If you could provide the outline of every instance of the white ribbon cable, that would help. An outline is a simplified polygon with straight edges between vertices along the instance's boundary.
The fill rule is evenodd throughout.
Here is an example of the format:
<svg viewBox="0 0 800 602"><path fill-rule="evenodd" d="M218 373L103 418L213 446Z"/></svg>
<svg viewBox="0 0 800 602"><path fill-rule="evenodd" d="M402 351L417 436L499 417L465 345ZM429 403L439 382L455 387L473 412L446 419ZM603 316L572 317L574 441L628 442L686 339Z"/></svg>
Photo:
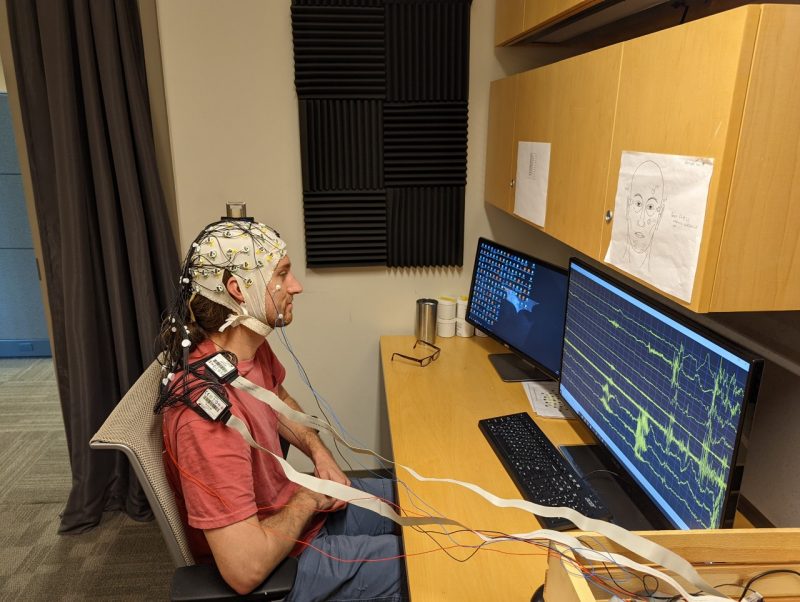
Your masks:
<svg viewBox="0 0 800 602"><path fill-rule="evenodd" d="M543 529L525 533L496 538L488 538L478 533L481 538L488 541L546 539L564 544L585 558L603 562L612 562L632 569L650 574L672 585L678 592L689 600L709 602L711 601L730 600L707 583L686 560L662 546L613 524L584 516L571 508L542 506L523 500L512 500L498 497L474 484L447 478L436 478L424 477L409 467L396 463L419 481L450 483L466 488L476 493L497 507L516 508L543 516L567 518L582 530L600 533L640 556L671 570L706 591L716 594L711 596L692 596L675 580L662 572L619 555L608 552L598 552L585 547L578 539L560 532ZM697 574L697 579L689 579L685 572ZM671 560L675 561L677 568L667 565Z"/></svg>
<svg viewBox="0 0 800 602"><path fill-rule="evenodd" d="M576 539L563 533L553 531L539 530L529 534L543 536L552 541L566 545L570 548L572 552L589 560L593 560L609 564L612 563L627 567L633 570L651 575L657 579L670 584L683 598L691 602L731 602L731 598L723 595L692 595L675 579L652 567L638 563L620 555L608 552L599 552L586 547ZM578 542L576 546L566 542Z"/></svg>
<svg viewBox="0 0 800 602"><path fill-rule="evenodd" d="M405 470L419 481L450 483L469 489L497 507L515 508L541 516L567 518L583 531L593 531L605 536L637 555L672 571L702 590L716 595L709 597L690 596L675 580L659 571L646 567L645 572L672 584L686 599L701 602L730 600L706 582L689 562L677 554L658 544L611 523L587 517L570 508L542 506L525 500L500 498L474 484L447 478L424 477L411 468L395 462L395 466ZM320 419L293 409L272 392L257 385L239 375L231 384L235 387L248 393L290 420L317 430L325 430L353 451L381 457L371 450L355 447L342 437L335 428ZM546 530L540 530L529 533L510 535L509 539L531 539L535 533L546 533L545 539L557 540L549 534L557 534L561 541L562 533ZM615 556L615 562L640 571L644 566L621 556ZM238 429L250 445L264 450L252 439L243 424L246 434ZM303 478L315 478L295 471L284 459L276 457L293 472ZM323 493L344 501L350 500L331 493ZM297 483L319 493L323 492L299 482ZM579 548L585 546L572 538ZM462 525L454 521L447 524ZM488 541L495 539L483 537ZM355 492L359 490L346 488Z"/></svg>
<svg viewBox="0 0 800 602"><path fill-rule="evenodd" d="M329 423L318 418L292 408L271 391L256 385L241 375L229 383L236 388L246 392L270 407L281 415L307 427L317 430L324 430L330 433L333 437L356 453L369 454L386 460L369 449L356 447L351 444Z"/></svg>
<svg viewBox="0 0 800 602"><path fill-rule="evenodd" d="M245 423L232 413L226 424L241 434L250 446L272 455L280 464L289 480L312 491L347 502L371 511L393 521L402 526L413 526L434 524L441 525L452 525L461 527L460 523L451 519L440 517L402 517L387 503L381 499L349 486L296 471L286 460L258 444L252 437Z"/></svg>

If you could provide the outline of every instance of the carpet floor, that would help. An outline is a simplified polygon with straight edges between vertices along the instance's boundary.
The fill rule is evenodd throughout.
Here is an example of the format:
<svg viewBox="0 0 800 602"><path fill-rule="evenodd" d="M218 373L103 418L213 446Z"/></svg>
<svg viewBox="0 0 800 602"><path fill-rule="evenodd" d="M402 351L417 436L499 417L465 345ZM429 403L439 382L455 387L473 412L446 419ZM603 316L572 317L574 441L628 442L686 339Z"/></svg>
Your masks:
<svg viewBox="0 0 800 602"><path fill-rule="evenodd" d="M174 569L156 524L136 522L121 513L107 513L100 524L90 532L79 535L61 535L57 533L60 513L63 509L70 491L71 473L52 360L37 358L33 359L0 359L0 600L116 600L168 600L169 582Z"/></svg>

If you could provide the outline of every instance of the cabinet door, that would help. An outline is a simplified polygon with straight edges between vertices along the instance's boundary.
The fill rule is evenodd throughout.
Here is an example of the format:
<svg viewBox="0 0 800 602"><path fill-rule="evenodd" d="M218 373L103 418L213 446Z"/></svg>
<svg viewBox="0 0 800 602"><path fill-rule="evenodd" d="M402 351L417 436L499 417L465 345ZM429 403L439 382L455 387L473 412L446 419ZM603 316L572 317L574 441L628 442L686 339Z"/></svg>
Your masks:
<svg viewBox="0 0 800 602"><path fill-rule="evenodd" d="M723 225L759 14L759 6L749 6L725 12L623 43L623 54L606 200L607 209L614 209L622 151L633 151L713 158L713 166L691 302L675 301L696 311L708 311L716 261ZM670 181L665 180L666 195L664 211L656 236L672 223L669 202ZM610 242L611 223L604 227L602 251L597 257L602 260ZM626 220L625 215L616 214L613 221Z"/></svg>
<svg viewBox="0 0 800 602"><path fill-rule="evenodd" d="M515 141L551 143L546 216L544 231L576 249L592 256L598 255L601 241L605 183L607 178L622 46L616 45L521 74L517 96ZM516 147L512 164L516 165Z"/></svg>
<svg viewBox="0 0 800 602"><path fill-rule="evenodd" d="M789 5L764 5L762 11L750 80L722 242L720 248L710 311L796 310L800 308L800 177L800 87L800 37L795 32L800 31L800 7Z"/></svg>
<svg viewBox="0 0 800 602"><path fill-rule="evenodd" d="M523 32L523 24L525 4L525 0L496 0L495 17L495 45L499 46L504 44Z"/></svg>
<svg viewBox="0 0 800 602"><path fill-rule="evenodd" d="M524 13L523 30L527 31L537 27L557 17L563 18L575 12L586 9L598 3L602 0L525 0Z"/></svg>
<svg viewBox="0 0 800 602"><path fill-rule="evenodd" d="M490 88L489 116L485 180L485 201L507 212L513 211L513 182L515 168L514 121L518 76L514 76L493 81Z"/></svg>

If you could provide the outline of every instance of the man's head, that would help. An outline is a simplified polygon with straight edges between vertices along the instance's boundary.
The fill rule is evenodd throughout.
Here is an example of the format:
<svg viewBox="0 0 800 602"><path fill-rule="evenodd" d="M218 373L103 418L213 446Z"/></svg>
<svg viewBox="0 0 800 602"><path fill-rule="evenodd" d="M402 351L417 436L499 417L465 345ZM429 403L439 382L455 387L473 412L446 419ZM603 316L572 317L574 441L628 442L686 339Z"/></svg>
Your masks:
<svg viewBox="0 0 800 602"><path fill-rule="evenodd" d="M192 245L184 272L188 271L193 297L202 296L230 310L227 321L219 329L242 325L266 337L276 325L280 326L289 321L276 318L281 311L275 312L274 294L281 291L272 281L275 277L278 266L287 264L286 246L275 231L263 224L242 220L224 220L207 226Z"/></svg>
<svg viewBox="0 0 800 602"><path fill-rule="evenodd" d="M303 291L303 287L291 271L291 261L288 255L284 255L277 264L266 286L264 303L265 310L264 312L267 324L272 327L281 327L291 323L293 316L293 297ZM225 284L229 295L236 301L241 303L245 300L237 279L231 277Z"/></svg>
<svg viewBox="0 0 800 602"><path fill-rule="evenodd" d="M205 227L192 244L182 266L176 299L162 323L160 338L162 350L159 360L162 365L162 383L155 411L159 411L179 400L187 401L186 386L176 395L170 383L181 369L185 380L189 366L191 348L214 332L222 332L230 328L243 327L265 337L275 328L289 324L292 320L292 299L304 289L292 273L286 246L277 233L266 225L245 219L226 219Z"/></svg>
<svg viewBox="0 0 800 602"><path fill-rule="evenodd" d="M652 161L646 161L637 167L633 175L627 203L626 215L628 228L628 240L631 248L637 253L643 254L649 250L655 230L662 216L664 208L664 180L660 167Z"/></svg>
<svg viewBox="0 0 800 602"><path fill-rule="evenodd" d="M292 297L302 291L302 287L291 272L291 264L283 241L276 232L264 224L242 219L229 219L213 223L204 228L192 244L182 266L177 297L162 325L161 340L164 346L164 364L173 372L186 361L190 348L214 332L242 326L265 337L276 327L284 326L292 320Z"/></svg>

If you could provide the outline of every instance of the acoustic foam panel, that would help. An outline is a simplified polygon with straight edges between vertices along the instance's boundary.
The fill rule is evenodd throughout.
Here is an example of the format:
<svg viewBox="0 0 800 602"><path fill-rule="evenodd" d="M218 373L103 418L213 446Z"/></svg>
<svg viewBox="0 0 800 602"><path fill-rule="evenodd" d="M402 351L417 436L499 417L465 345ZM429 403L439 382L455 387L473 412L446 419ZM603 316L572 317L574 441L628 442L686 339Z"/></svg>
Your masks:
<svg viewBox="0 0 800 602"><path fill-rule="evenodd" d="M301 159L303 178L303 189L310 192L356 190L374 190L383 188L383 118L382 101L374 100L300 100Z"/></svg>
<svg viewBox="0 0 800 602"><path fill-rule="evenodd" d="M384 98L385 92L384 6L381 0L320 1L294 0L291 11L294 43L295 81L298 97L303 98Z"/></svg>
<svg viewBox="0 0 800 602"><path fill-rule="evenodd" d="M470 0L386 0L386 101L466 101L468 97Z"/></svg>
<svg viewBox="0 0 800 602"><path fill-rule="evenodd" d="M464 187L427 187L386 189L388 244L387 265L391 267L426 266L459 266L463 265L464 211Z"/></svg>
<svg viewBox="0 0 800 602"><path fill-rule="evenodd" d="M464 186L466 182L467 142L467 102L435 103L388 103L384 105L383 119L384 133L384 180L387 187L432 185L437 186Z"/></svg>
<svg viewBox="0 0 800 602"><path fill-rule="evenodd" d="M295 53L295 79L299 102L308 267L364 265L414 266L461 265L463 261L463 225L466 170L470 0L292 0L292 17Z"/></svg>
<svg viewBox="0 0 800 602"><path fill-rule="evenodd" d="M324 267L366 265L385 265L387 257L386 242L386 197L383 191L368 192L304 193L304 211L306 235L306 259L308 267Z"/></svg>

